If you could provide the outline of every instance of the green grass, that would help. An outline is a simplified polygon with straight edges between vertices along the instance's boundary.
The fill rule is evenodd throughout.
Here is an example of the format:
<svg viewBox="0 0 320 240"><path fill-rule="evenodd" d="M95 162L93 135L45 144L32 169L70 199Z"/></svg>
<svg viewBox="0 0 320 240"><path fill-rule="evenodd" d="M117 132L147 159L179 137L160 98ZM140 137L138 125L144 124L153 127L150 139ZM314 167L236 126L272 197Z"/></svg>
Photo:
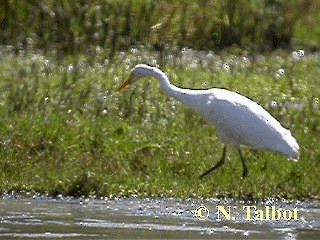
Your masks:
<svg viewBox="0 0 320 240"><path fill-rule="evenodd" d="M319 101L319 55L308 53L298 60L294 60L290 53L279 51L269 55L236 55L225 53L218 55L186 50L178 56L168 56L161 67L176 85L191 88L221 87L234 90L259 102L286 127L290 129L300 144L301 156L299 162L291 162L279 154L245 148L244 153L248 159L249 174L247 179L241 180L242 169L239 157L235 150L229 151L225 165L202 180L197 177L219 159L223 145L217 139L214 127L210 126L180 103L162 94L156 81L152 79L146 79L120 92L113 91L128 76L130 68L140 62L156 64L158 56L141 48L127 53L118 54L111 63L98 58L94 63L83 57L74 57L60 62L35 54L17 56L9 52L0 56L0 149L0 192L15 191L35 191L52 195L61 194L77 196L85 195L106 196L134 195L145 196L175 196L182 197L193 196L251 198L277 197L296 198L320 198L320 188ZM227 62L231 68L229 72L222 67ZM282 76L278 71L281 67L286 71Z"/></svg>

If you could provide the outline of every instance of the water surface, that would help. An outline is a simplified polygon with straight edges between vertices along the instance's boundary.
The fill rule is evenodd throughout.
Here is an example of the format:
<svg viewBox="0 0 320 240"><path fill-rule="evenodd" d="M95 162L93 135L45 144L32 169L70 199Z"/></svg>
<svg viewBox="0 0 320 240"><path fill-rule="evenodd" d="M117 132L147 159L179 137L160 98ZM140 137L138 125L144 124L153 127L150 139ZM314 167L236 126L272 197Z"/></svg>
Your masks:
<svg viewBox="0 0 320 240"><path fill-rule="evenodd" d="M0 239L103 239L114 238L118 239L169 238L191 239L208 238L239 239L320 239L320 201L315 200L302 202L270 199L264 202L254 203L229 200L203 199L151 198L140 198L88 199L60 198L56 199L38 196L27 198L11 196L5 196L0 201ZM288 221L283 219L277 221L269 220L246 220L246 212L242 207L246 205L255 206L259 209L265 209L265 206L275 206L282 211L297 208L299 220L292 219ZM193 210L202 205L209 209L209 217L205 220L201 221L196 218ZM228 220L225 216L220 214L221 221L217 221L217 206L230 207L232 219ZM255 216L252 210L250 216Z"/></svg>

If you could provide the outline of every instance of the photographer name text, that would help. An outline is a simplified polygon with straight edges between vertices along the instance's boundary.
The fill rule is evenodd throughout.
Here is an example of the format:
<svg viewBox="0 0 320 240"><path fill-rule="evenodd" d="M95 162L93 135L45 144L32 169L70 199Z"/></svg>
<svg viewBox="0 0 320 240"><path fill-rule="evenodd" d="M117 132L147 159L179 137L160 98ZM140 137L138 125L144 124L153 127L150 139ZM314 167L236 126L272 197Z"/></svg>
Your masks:
<svg viewBox="0 0 320 240"><path fill-rule="evenodd" d="M288 221L295 220L299 220L298 214L299 212L297 207L293 209L280 209L275 206L269 206L261 207L245 205L241 207L244 212L244 219L248 221L274 221L283 220ZM232 212L232 211L238 207L227 206L223 206L219 205L220 206L216 206L216 221L227 220L231 220L231 221L236 219ZM209 209L202 205L195 209L197 210L192 211L195 217L201 220L206 220L209 216Z"/></svg>

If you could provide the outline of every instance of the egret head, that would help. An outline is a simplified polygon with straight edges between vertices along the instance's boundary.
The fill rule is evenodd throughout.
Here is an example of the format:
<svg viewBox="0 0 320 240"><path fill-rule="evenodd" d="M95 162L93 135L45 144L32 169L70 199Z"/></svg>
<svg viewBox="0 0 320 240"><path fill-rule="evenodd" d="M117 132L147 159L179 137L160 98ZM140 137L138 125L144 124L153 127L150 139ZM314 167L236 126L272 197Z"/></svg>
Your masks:
<svg viewBox="0 0 320 240"><path fill-rule="evenodd" d="M117 91L118 91L122 89L128 85L133 83L140 79L141 78L146 77L152 75L153 70L154 71L153 67L149 66L145 64L138 64L132 69L130 74L128 80L121 84L116 90Z"/></svg>

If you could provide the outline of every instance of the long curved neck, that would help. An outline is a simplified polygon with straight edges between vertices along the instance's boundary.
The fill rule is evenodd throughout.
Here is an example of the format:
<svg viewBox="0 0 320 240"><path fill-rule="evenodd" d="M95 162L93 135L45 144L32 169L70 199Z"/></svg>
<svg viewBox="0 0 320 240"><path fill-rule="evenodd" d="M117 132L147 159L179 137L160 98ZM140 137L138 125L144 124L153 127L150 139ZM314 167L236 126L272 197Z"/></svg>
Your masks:
<svg viewBox="0 0 320 240"><path fill-rule="evenodd" d="M165 73L160 70L161 69L153 68L153 70L149 72L150 75L158 80L162 89L164 92L164 93L174 97L175 94L177 90L177 87L170 83L169 79L168 78Z"/></svg>
<svg viewBox="0 0 320 240"><path fill-rule="evenodd" d="M193 90L182 88L180 88L170 83L169 79L168 78L164 72L157 68L152 68L153 69L147 74L155 78L159 81L161 87L165 94L169 95L169 96L173 97L179 101L192 108L196 111L198 111L199 107L199 103L201 105L202 98L196 97L200 95L198 90Z"/></svg>
<svg viewBox="0 0 320 240"><path fill-rule="evenodd" d="M155 78L159 81L161 87L165 94L171 96L185 104L191 106L189 107L194 107L192 103L197 104L197 98L196 98L192 101L189 99L194 98L196 91L197 90L192 90L188 89L180 88L170 83L170 82L166 74L159 69L153 67L152 71L149 72L150 76L154 77Z"/></svg>

